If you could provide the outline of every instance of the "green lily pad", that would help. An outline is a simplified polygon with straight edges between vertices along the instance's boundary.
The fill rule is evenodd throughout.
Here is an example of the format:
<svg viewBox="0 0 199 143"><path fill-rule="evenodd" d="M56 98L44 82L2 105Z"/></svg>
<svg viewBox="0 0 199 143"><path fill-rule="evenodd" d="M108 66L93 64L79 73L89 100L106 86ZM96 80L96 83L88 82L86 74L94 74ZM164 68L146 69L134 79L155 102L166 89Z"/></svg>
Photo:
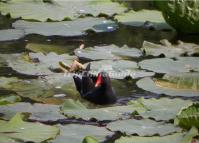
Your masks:
<svg viewBox="0 0 199 143"><path fill-rule="evenodd" d="M8 29L4 30L0 30L0 41L6 41L17 40L23 37L24 37L25 34L24 34L23 30Z"/></svg>
<svg viewBox="0 0 199 143"><path fill-rule="evenodd" d="M38 76L43 75L49 75L54 73L53 70L60 68L59 63L61 61L62 61L67 64L70 65L75 58L76 60L76 57L75 56L71 56L67 54L58 55L55 53L50 53L46 55L45 55L42 53L29 53L28 55L22 54L1 54L0 57L7 61L8 66L12 68L14 70L22 74Z"/></svg>
<svg viewBox="0 0 199 143"><path fill-rule="evenodd" d="M114 132L119 131L128 135L136 134L140 136L150 136L157 135L164 136L173 133L182 131L181 130L181 129L177 127L176 127L172 124L167 124L163 122L156 122L152 120L147 119L137 120L133 119L129 119L127 120L122 120L110 123L107 126L107 128Z"/></svg>
<svg viewBox="0 0 199 143"><path fill-rule="evenodd" d="M153 71L157 73L183 73L193 71L199 71L199 58L197 57L178 57L177 60L175 60L168 58L156 58L152 59L144 60L139 63L139 66L143 69L150 70L148 71Z"/></svg>
<svg viewBox="0 0 199 143"><path fill-rule="evenodd" d="M0 10L3 16L4 15L10 14L12 18L17 18L21 17L22 19L31 20L45 21L49 19L55 21L61 21L65 19L75 19L79 17L79 16L83 16L88 14L93 16L97 16L101 14L106 14L104 15L112 16L115 14L121 13L125 11L127 9L122 5L118 3L113 2L110 0L101 1L101 0L78 1L69 1L55 0L51 0L51 2L44 2L41 0L33 0L25 1L9 0L11 1L6 1L6 3L1 2L0 5L1 5Z"/></svg>
<svg viewBox="0 0 199 143"><path fill-rule="evenodd" d="M140 57L142 55L141 51L135 48L130 48L127 46L126 45L120 48L115 45L110 45L106 46L98 46L92 47L81 49L77 49L74 51L76 56L77 56L81 59L92 60L111 60L120 59L131 58Z"/></svg>
<svg viewBox="0 0 199 143"><path fill-rule="evenodd" d="M156 10L146 10L136 11L132 10L128 12L120 15L115 16L115 19L119 22L125 25L136 27L143 27L146 21L147 21L151 22L156 30L172 29L172 27L167 24L164 19L161 12Z"/></svg>
<svg viewBox="0 0 199 143"><path fill-rule="evenodd" d="M61 125L59 126L61 131L59 136L52 142L55 143L66 143L66 141L70 141L70 143L81 143L85 136L92 136L94 137L101 142L105 140L106 138L106 136L112 136L113 134L113 133L109 131L105 128L103 127L99 127L90 125L86 125L70 124L71 125L61 126Z"/></svg>
<svg viewBox="0 0 199 143"><path fill-rule="evenodd" d="M108 32L116 30L118 26L114 22L110 20L106 20L105 18L98 18L88 17L86 18L81 18L73 21L53 22L31 22L20 20L13 23L13 27L16 29L19 29L24 31L26 35L31 34L37 34L47 36L67 36L69 37L86 35L86 31L89 30L91 30L97 33L104 32Z"/></svg>
<svg viewBox="0 0 199 143"><path fill-rule="evenodd" d="M44 44L32 43L28 43L25 48L31 51L36 53L39 52L43 53L44 54L49 54L47 53L55 52L57 54L63 54L68 53L71 48L67 46L61 46L49 44Z"/></svg>
<svg viewBox="0 0 199 143"><path fill-rule="evenodd" d="M194 128L187 133L176 133L174 134L161 137L158 136L148 137L133 136L129 137L122 137L114 142L117 143L172 143L170 142L175 143L190 143L195 136L198 135L198 132L196 128Z"/></svg>
<svg viewBox="0 0 199 143"><path fill-rule="evenodd" d="M42 77L38 79L26 80L22 80L15 78L9 78L1 77L0 80L0 88L7 89L5 90L10 90L15 92L20 96L29 98L33 100L45 103L47 102L48 104L48 98L52 98L57 94L63 94L69 97L69 96L74 98L76 95L78 98L78 93L76 90L76 88L73 82L73 78L70 76L65 76L65 78L63 74L56 74L45 77Z"/></svg>
<svg viewBox="0 0 199 143"><path fill-rule="evenodd" d="M143 89L147 91L153 92L159 94L163 94L171 96L180 96L191 97L198 96L199 94L199 83L198 85L199 77L199 73L194 73L185 73L171 74L167 74L162 78L164 79L148 78L144 78L138 81L137 84L138 87Z"/></svg>
<svg viewBox="0 0 199 143"><path fill-rule="evenodd" d="M78 102L76 102L72 100L68 100L63 104L62 108L61 108L65 116L66 115L68 117L74 117L78 119L80 118L81 119L88 120L92 119L96 119L100 121L109 120L114 120L122 118L126 118L126 116L130 116L127 114L130 114L136 110L142 109L141 107L137 107L137 108L131 105L123 106L108 107L104 108L94 109L89 109L84 106Z"/></svg>
<svg viewBox="0 0 199 143"><path fill-rule="evenodd" d="M82 142L83 143L99 143L99 141L93 137L91 136L86 136Z"/></svg>
<svg viewBox="0 0 199 143"><path fill-rule="evenodd" d="M21 98L18 96L14 94L9 94L11 95L0 95L0 106L3 105L10 104L21 101Z"/></svg>
<svg viewBox="0 0 199 143"><path fill-rule="evenodd" d="M90 72L95 75L102 71L106 71L109 75L111 78L118 79L123 79L127 77L130 77L134 79L138 78L143 77L153 76L155 74L152 72L147 72L143 70L139 70L138 68L139 68L136 62L132 61L124 60L102 60L100 61L96 61L90 62L91 64L91 70Z"/></svg>
<svg viewBox="0 0 199 143"><path fill-rule="evenodd" d="M0 142L3 143L7 143L12 141L16 142L20 141L21 142L37 142L37 143L45 141L50 139L54 139L59 132L59 130L57 127L45 125L40 123L34 123L26 122L22 120L22 115L20 114L16 114L9 122L1 123L0 126Z"/></svg>
<svg viewBox="0 0 199 143"><path fill-rule="evenodd" d="M1 106L0 111L1 115L2 114L4 115L0 118L2 118L7 120L12 118L15 114L19 112L22 113L29 113L31 114L29 118L29 119L39 121L45 121L43 122L52 121L56 121L61 119L65 119L65 117L61 114L59 110L59 106L58 105L42 104L37 103L32 105L29 103L25 103L21 102L19 103L18 103L6 105Z"/></svg>
<svg viewBox="0 0 199 143"><path fill-rule="evenodd" d="M163 54L166 57L178 57L184 54L186 54L190 56L194 54L198 54L199 52L199 45L198 45L191 43L185 43L179 40L177 45L173 45L167 40L161 40L160 43L162 44L157 44L146 41L145 40L142 47L142 51L144 51L146 55L159 56Z"/></svg>
<svg viewBox="0 0 199 143"><path fill-rule="evenodd" d="M197 103L194 103L190 106L181 110L177 115L175 120L175 124L176 124L181 127L188 129L193 128L191 127L195 127L199 128L199 102L195 102Z"/></svg>
<svg viewBox="0 0 199 143"><path fill-rule="evenodd" d="M138 111L138 114L145 118L152 118L159 121L159 120L166 121L171 120L175 118L177 113L181 110L181 108L188 106L193 102L189 100L184 100L176 98L175 99L163 98L157 99L151 98L153 99L147 99L141 98L139 99L133 102L133 100L129 102L130 105L134 105L133 106L142 108L142 110Z"/></svg>

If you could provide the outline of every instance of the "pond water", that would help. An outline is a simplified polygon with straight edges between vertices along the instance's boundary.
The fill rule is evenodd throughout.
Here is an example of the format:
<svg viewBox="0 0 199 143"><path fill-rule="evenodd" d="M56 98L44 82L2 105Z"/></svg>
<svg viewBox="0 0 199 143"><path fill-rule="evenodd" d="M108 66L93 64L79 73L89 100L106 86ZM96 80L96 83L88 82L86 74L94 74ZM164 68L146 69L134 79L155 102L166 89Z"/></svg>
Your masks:
<svg viewBox="0 0 199 143"><path fill-rule="evenodd" d="M158 31L150 30L139 28L133 28L128 26L120 25L117 31L106 33L100 33L98 34L88 31L88 34L84 36L65 38L67 37L53 36L47 37L39 35L29 35L19 40L0 42L0 54L12 54L17 53L30 52L24 47L29 43L50 44L62 46L66 48L67 53L74 54L73 51L81 45L82 43L86 45L86 47L90 47L113 44L121 47L124 45L128 45L129 47L136 48L140 49L142 45L143 41L147 41L157 43L162 39L168 39L174 43L178 40L189 42L199 43L199 35L178 35L174 32L170 31ZM113 86L116 92L119 97L118 104L121 104L125 103L131 99L142 97L158 97L160 96L143 90L139 88L135 84L137 80L127 79L118 81L116 80L113 81ZM17 77L21 79L34 79L37 77L24 75L17 72L8 67L0 67L0 76L9 77ZM11 28L11 25L15 20L8 18L5 16L0 15L0 29L7 29ZM49 100L51 104L59 104L65 100L63 99L50 98ZM131 59L137 62L141 61L144 59L150 59L150 56L146 57L141 57ZM80 95L74 96L67 95L66 99L67 98L72 98L81 100ZM1 90L1 93L9 93L10 91ZM157 74L155 76L159 77L163 75ZM60 94L59 90L56 94ZM79 62L84 63L84 60ZM25 97L23 100L27 100ZM35 102L30 100L29 100L31 102Z"/></svg>

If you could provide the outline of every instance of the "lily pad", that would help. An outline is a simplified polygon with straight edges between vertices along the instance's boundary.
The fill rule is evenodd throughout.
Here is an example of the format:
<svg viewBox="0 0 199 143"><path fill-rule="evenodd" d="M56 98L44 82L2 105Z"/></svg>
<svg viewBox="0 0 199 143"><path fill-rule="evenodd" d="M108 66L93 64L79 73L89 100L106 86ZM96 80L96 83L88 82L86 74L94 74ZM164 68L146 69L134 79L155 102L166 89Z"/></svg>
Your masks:
<svg viewBox="0 0 199 143"><path fill-rule="evenodd" d="M156 30L172 29L172 27L167 24L164 19L161 12L156 10L144 10L136 11L132 10L128 12L120 15L115 16L115 19L119 22L125 25L136 27L143 27L145 26L145 22L151 22L151 23Z"/></svg>
<svg viewBox="0 0 199 143"><path fill-rule="evenodd" d="M119 131L128 135L136 134L140 136L150 136L157 135L164 136L173 133L182 131L181 130L181 129L177 127L176 127L172 124L167 124L163 122L156 122L152 120L147 119L137 120L133 119L129 119L127 120L122 120L110 123L107 126L107 128L114 132Z"/></svg>
<svg viewBox="0 0 199 143"><path fill-rule="evenodd" d="M42 54L47 54L53 52L55 52L57 54L63 54L68 53L71 48L72 47L65 46L61 46L49 44L44 44L32 43L28 43L25 48L31 51L36 53L39 52L44 53Z"/></svg>
<svg viewBox="0 0 199 143"><path fill-rule="evenodd" d="M7 143L12 141L16 142L20 141L27 142L42 142L50 139L54 139L58 133L59 131L59 129L57 127L45 125L40 123L34 123L26 122L22 120L22 115L20 114L16 114L9 122L1 123L0 126L0 139L1 143Z"/></svg>
<svg viewBox="0 0 199 143"><path fill-rule="evenodd" d="M24 37L25 34L24 34L23 30L9 29L5 29L7 30L0 30L0 41L6 41L17 40L23 37Z"/></svg>
<svg viewBox="0 0 199 143"><path fill-rule="evenodd" d="M177 45L173 45L167 40L160 40L161 44L157 44L146 41L145 40L142 47L142 51L144 51L146 55L159 56L163 54L166 57L178 57L184 54L186 54L190 56L194 54L198 54L199 52L199 45L194 44L190 43L185 43L179 40Z"/></svg>
<svg viewBox="0 0 199 143"><path fill-rule="evenodd" d="M9 54L11 55L5 54L1 54L0 57L7 61L8 66L12 68L14 70L22 74L38 76L43 75L49 75L54 73L53 70L59 69L59 62L62 61L67 64L73 63L71 62L75 59L77 58L75 56L71 56L67 54L58 55L55 53L50 53L46 55L45 55L42 53L29 53L28 55L26 54Z"/></svg>
<svg viewBox="0 0 199 143"><path fill-rule="evenodd" d="M176 133L174 134L161 137L158 136L148 137L133 136L129 137L122 137L114 142L117 143L172 143L170 142L175 143L190 143L192 141L193 137L197 136L198 134L196 127L195 129L191 130L187 133Z"/></svg>
<svg viewBox="0 0 199 143"><path fill-rule="evenodd" d="M18 96L14 94L9 94L7 95L0 95L0 106L3 105L10 104L21 101L21 98Z"/></svg>
<svg viewBox="0 0 199 143"><path fill-rule="evenodd" d="M86 18L81 18L73 21L53 22L31 22L20 20L13 23L13 27L16 29L23 30L25 34L25 35L32 34L37 34L45 36L67 36L69 37L86 35L86 31L89 30L91 30L97 33L104 32L110 32L116 30L118 26L114 22L110 20L106 20L105 18L98 18L88 17Z"/></svg>
<svg viewBox="0 0 199 143"><path fill-rule="evenodd" d="M60 132L60 136L59 136L52 142L55 143L66 143L66 141L70 141L70 143L81 143L85 136L92 136L94 137L101 142L105 140L107 136L112 136L113 134L113 133L109 131L105 128L103 127L99 127L90 125L86 125L70 124L71 125L61 126L61 125L59 126L61 131Z"/></svg>
<svg viewBox="0 0 199 143"><path fill-rule="evenodd" d="M198 82L199 78L199 73L180 73L176 74L167 74L162 78L164 79L148 78L144 78L140 80L137 82L137 86L147 91L153 92L159 94L163 94L171 96L180 96L191 97L198 96L199 94L199 86Z"/></svg>
<svg viewBox="0 0 199 143"><path fill-rule="evenodd" d="M6 3L1 2L0 4L1 4L0 10L3 16L4 15L10 14L12 18L17 18L21 17L22 19L31 20L45 21L49 19L52 20L57 21L61 21L65 19L75 19L79 17L79 16L83 16L89 14L93 16L97 16L101 14L104 14L109 16L113 16L114 14L118 14L123 12L127 9L122 5L118 3L113 2L110 0L102 0L104 1L98 0L80 1L74 0L76 1L72 1L66 0L67 1L59 0L51 0L51 2L44 2L41 0L18 1L14 0L9 0L11 1L6 1Z"/></svg>
<svg viewBox="0 0 199 143"><path fill-rule="evenodd" d="M107 46L98 46L92 47L81 49L76 49L75 51L75 55L81 59L92 60L113 60L118 59L133 58L142 56L142 55L141 51L135 48L130 48L127 46L126 45L120 48L115 45L109 45Z"/></svg>
<svg viewBox="0 0 199 143"><path fill-rule="evenodd" d="M102 60L100 61L96 61L90 62L91 64L91 70L90 72L95 75L102 71L106 71L109 75L111 78L118 79L123 79L127 77L130 77L134 79L138 78L143 77L153 76L155 74L152 72L147 72L143 70L139 70L138 68L139 68L136 62L132 61L124 60Z"/></svg>
<svg viewBox="0 0 199 143"><path fill-rule="evenodd" d="M46 122L49 121L56 121L61 119L65 119L65 117L61 114L59 110L59 106L58 105L40 104L38 103L34 104L19 102L21 103L18 103L6 105L1 106L0 111L1 115L2 114L4 115L0 118L2 118L7 120L12 118L15 114L19 112L22 113L29 113L31 114L29 118L29 119L33 120Z"/></svg>
<svg viewBox="0 0 199 143"><path fill-rule="evenodd" d="M139 66L143 69L150 70L148 71L153 71L157 73L183 73L193 71L199 71L199 58L197 57L179 57L175 60L168 58L156 58L152 59L144 60L139 63Z"/></svg>
<svg viewBox="0 0 199 143"><path fill-rule="evenodd" d="M0 88L1 88L9 90L16 92L20 96L29 98L33 100L45 103L49 101L48 98L52 98L54 95L59 94L64 94L67 96L73 97L73 98L78 95L78 91L77 93L74 83L73 85L73 81L72 77L68 76L63 77L65 76L62 74L57 74L49 76L45 77L42 77L38 79L26 80L22 80L15 78L9 78L1 77L0 80Z"/></svg>
<svg viewBox="0 0 199 143"><path fill-rule="evenodd" d="M86 136L83 140L83 142L81 143L99 143L99 141L93 137L91 136Z"/></svg>
<svg viewBox="0 0 199 143"><path fill-rule="evenodd" d="M138 114L145 118L152 118L159 121L159 120L166 121L171 120L175 118L177 113L181 110L181 108L188 106L193 102L189 100L184 100L176 98L175 99L163 98L157 99L151 98L153 99L147 99L141 98L139 99L133 102L133 100L129 102L130 105L134 105L133 106L142 108L142 110L138 111Z"/></svg>
<svg viewBox="0 0 199 143"><path fill-rule="evenodd" d="M122 118L126 118L127 117L133 112L136 110L142 109L141 107L137 107L137 108L131 105L123 106L108 107L104 108L94 109L89 109L85 107L85 106L78 102L76 102L72 100L68 100L63 104L62 108L61 108L65 116L66 115L68 117L74 117L78 119L90 120L91 119L96 119L100 121L109 120L114 120Z"/></svg>

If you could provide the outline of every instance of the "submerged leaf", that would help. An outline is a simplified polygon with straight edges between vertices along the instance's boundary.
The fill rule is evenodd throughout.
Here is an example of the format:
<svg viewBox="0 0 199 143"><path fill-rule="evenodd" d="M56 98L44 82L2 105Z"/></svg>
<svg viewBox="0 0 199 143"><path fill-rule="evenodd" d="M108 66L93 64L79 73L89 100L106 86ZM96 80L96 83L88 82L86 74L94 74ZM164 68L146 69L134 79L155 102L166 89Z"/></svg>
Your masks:
<svg viewBox="0 0 199 143"><path fill-rule="evenodd" d="M17 141L19 140L25 142L42 142L50 139L54 139L58 133L59 131L59 129L57 127L45 125L40 123L32 123L23 121L21 116L22 116L21 114L17 114L8 122L7 122L0 124L0 139L1 143L4 143L12 141L12 140Z"/></svg>
<svg viewBox="0 0 199 143"><path fill-rule="evenodd" d="M166 124L163 122L156 122L152 120L146 119L138 120L132 119L128 119L130 120L122 120L110 123L107 126L107 128L114 132L119 131L128 135L136 134L140 136L150 136L157 135L164 136L175 132L179 132L181 131L180 128L175 127L173 124Z"/></svg>
<svg viewBox="0 0 199 143"><path fill-rule="evenodd" d="M25 48L33 52L40 52L44 54L47 54L51 52L55 52L57 54L64 54L68 52L70 47L66 46L61 46L49 44L44 44L32 43L28 43Z"/></svg>

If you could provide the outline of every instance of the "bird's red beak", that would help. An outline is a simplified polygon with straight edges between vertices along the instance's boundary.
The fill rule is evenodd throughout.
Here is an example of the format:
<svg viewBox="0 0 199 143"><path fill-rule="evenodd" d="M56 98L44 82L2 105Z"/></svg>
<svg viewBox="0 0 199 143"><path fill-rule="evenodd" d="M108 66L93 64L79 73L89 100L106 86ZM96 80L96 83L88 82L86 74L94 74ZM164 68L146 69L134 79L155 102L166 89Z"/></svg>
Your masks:
<svg viewBox="0 0 199 143"><path fill-rule="evenodd" d="M95 86L96 87L100 86L102 82L102 75L101 72L98 76Z"/></svg>

